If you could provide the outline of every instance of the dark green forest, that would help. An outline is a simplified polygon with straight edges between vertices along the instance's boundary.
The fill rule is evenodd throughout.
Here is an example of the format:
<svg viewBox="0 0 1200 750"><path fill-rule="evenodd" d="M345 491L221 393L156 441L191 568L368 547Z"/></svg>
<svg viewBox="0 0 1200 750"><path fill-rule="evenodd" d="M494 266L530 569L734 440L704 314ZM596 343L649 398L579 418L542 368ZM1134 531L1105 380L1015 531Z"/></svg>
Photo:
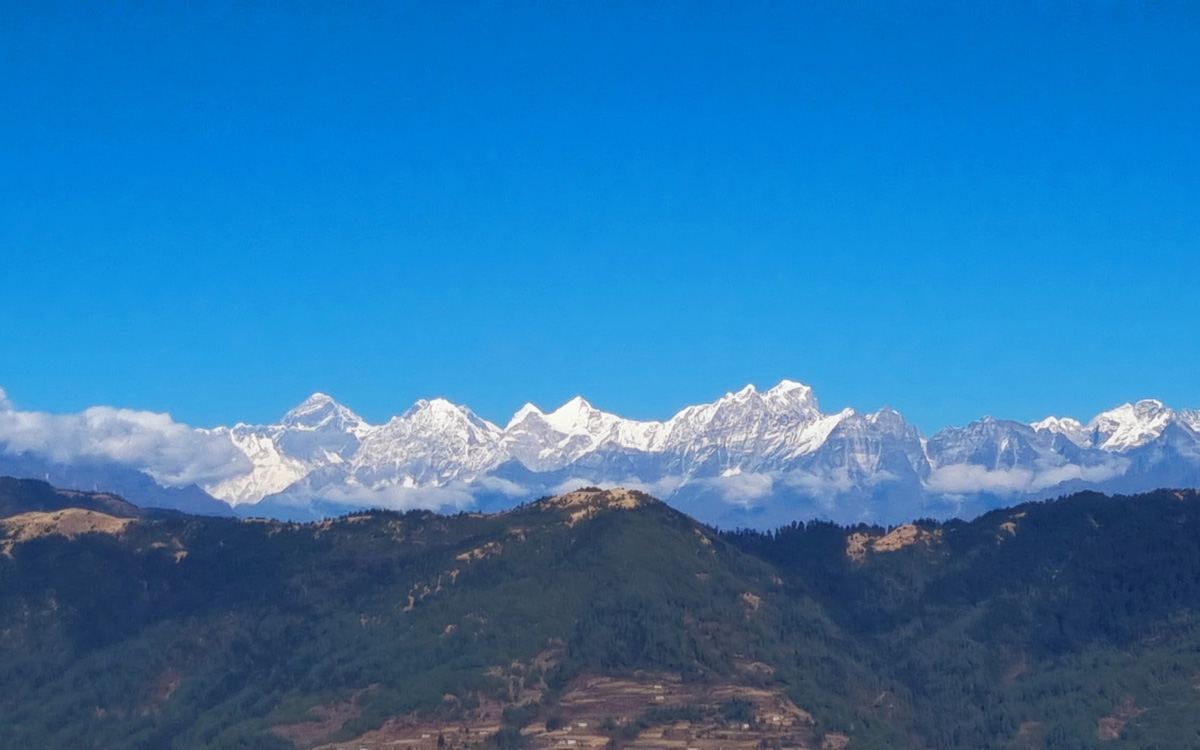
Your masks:
<svg viewBox="0 0 1200 750"><path fill-rule="evenodd" d="M548 499L492 515L373 511L313 524L143 514L114 533L30 534L19 513L77 506L112 515L117 505L54 499L45 485L0 483L5 521L0 536L0 746L66 748L292 748L269 729L305 717L314 706L352 698L360 709L333 737L346 740L409 712L451 719L484 701L512 704L515 679L544 686L538 705L512 706L513 724L554 717L557 697L581 676L665 669L689 681L744 681L779 686L815 719L815 733L844 732L854 748L1196 748L1200 734L1200 494L1166 490L1130 498L1083 494L994 512L972 521L923 521L897 529L810 522L768 532L719 532L643 495L635 507L608 506L601 492L586 512ZM1114 738L1101 739L1097 722L1116 716ZM770 672L746 673L745 662L769 664Z"/></svg>

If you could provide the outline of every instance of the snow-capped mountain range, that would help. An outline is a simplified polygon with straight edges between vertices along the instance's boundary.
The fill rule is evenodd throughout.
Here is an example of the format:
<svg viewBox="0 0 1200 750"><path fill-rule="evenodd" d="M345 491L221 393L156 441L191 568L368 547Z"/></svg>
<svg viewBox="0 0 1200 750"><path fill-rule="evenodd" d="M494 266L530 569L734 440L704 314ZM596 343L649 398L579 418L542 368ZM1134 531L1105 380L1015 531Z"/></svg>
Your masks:
<svg viewBox="0 0 1200 750"><path fill-rule="evenodd" d="M210 434L228 437L249 459L252 470L203 487L213 496L241 509L267 501L262 510L309 506L314 500L349 505L499 507L583 484L643 487L703 519L722 524L768 524L818 516L847 520L893 521L918 516L970 515L1008 502L1086 488L1139 491L1164 484L1200 486L1200 411L1174 411L1150 399L1106 411L1086 423L1054 416L1030 425L988 418L925 438L896 411L822 413L810 387L787 380L761 393L751 385L706 404L686 407L666 421L635 421L604 412L577 396L550 413L527 403L502 428L445 399L423 400L382 425L371 425L327 395L316 393L273 425L218 428Z"/></svg>
<svg viewBox="0 0 1200 750"><path fill-rule="evenodd" d="M924 437L896 411L822 413L810 387L786 380L764 392L749 386L707 404L686 407L666 421L635 421L602 411L577 396L550 413L527 403L502 428L445 399L422 400L384 424L372 425L327 395L316 393L275 423L196 430L172 423L170 429L188 431L182 449L175 432L156 443L144 435L167 416L96 408L74 418L14 411L0 393L0 474L17 456L53 480L54 466L70 464L48 447L39 453L38 441L62 440L61 433L99 422L107 441L87 454L88 482L99 484L97 469L114 463L152 477L161 485L179 487L196 473L176 466L189 451L204 453L206 469L195 483L240 514L309 517L363 507L497 509L586 484L641 488L706 521L723 526L767 526L821 516L839 521L899 522L916 517L970 516L1001 505L1084 489L1129 492L1164 486L1200 487L1200 411L1171 410L1155 399L1122 405L1086 422L1056 416L1031 424L989 418ZM120 418L134 421L137 436L158 452L139 463L110 447ZM49 422L39 439L30 415ZM14 439L5 431L8 424L21 426Z"/></svg>

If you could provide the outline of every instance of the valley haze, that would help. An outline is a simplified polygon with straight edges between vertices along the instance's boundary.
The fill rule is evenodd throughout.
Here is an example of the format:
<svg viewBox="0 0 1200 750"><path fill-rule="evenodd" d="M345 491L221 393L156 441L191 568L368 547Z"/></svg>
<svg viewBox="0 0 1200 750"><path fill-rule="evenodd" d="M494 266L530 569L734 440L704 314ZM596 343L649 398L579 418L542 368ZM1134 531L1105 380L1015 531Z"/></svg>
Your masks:
<svg viewBox="0 0 1200 750"><path fill-rule="evenodd" d="M685 407L666 421L637 421L599 410L578 396L551 412L527 403L502 427L442 398L421 401L381 425L370 424L328 395L317 392L272 424L194 429L165 414L99 406L68 416L18 410L0 390L0 473L40 478L65 487L118 491L139 504L199 512L304 519L340 514L365 507L498 510L584 485L622 486L645 490L705 522L722 527L769 527L817 517L841 522L897 523L916 518L972 517L991 508L1088 489L1121 493L1200 485L1200 411L1172 409L1153 399L1124 404L1084 422L1055 416L1030 424L989 417L925 437L895 410L822 412L810 387L786 379L763 392L751 385L709 403Z"/></svg>

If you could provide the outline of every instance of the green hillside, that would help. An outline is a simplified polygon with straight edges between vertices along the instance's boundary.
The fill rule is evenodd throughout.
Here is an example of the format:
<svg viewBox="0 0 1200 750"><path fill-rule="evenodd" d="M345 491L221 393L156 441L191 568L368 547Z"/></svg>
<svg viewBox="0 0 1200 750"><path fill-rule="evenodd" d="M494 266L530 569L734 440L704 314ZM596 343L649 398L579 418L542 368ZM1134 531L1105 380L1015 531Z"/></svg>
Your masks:
<svg viewBox="0 0 1200 750"><path fill-rule="evenodd" d="M556 745L555 727L586 715L606 744L671 747L669 726L691 725L689 746L708 748L698 726L717 727L727 746L890 748L1185 748L1200 742L1200 496L1166 491L1130 499L1087 495L995 513L969 523L924 523L892 530L809 523L769 533L716 532L640 493L581 491L494 515L370 512L314 524L188 517L113 519L97 509L22 512L0 522L0 746L70 748L254 748L370 745L372 732L412 733L416 746L458 726L448 744ZM770 725L769 699L798 716L790 733ZM614 697L608 705L582 707L603 676ZM663 694L628 699L640 689Z"/></svg>

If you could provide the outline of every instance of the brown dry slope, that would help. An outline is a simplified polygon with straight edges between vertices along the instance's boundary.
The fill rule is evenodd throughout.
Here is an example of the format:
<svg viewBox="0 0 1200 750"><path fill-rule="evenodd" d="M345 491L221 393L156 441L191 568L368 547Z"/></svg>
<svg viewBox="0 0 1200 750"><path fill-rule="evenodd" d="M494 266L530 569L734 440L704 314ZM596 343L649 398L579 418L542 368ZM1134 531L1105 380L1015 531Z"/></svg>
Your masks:
<svg viewBox="0 0 1200 750"><path fill-rule="evenodd" d="M28 512L0 520L0 526L6 531L6 538L0 541L0 552L9 556L15 545L34 539L49 536L60 536L73 539L83 534L97 533L118 534L136 520L131 518L120 518L95 511L76 508L68 508L50 512Z"/></svg>

